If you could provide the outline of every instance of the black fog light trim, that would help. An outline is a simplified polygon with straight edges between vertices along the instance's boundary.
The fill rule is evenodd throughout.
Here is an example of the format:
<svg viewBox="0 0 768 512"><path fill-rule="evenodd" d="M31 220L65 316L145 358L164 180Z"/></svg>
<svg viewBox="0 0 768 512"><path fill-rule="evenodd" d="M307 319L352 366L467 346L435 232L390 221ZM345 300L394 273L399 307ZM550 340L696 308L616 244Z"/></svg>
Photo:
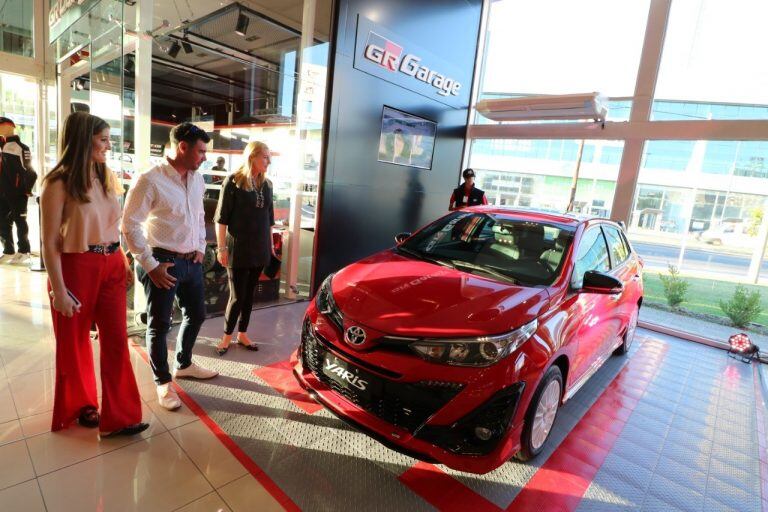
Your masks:
<svg viewBox="0 0 768 512"><path fill-rule="evenodd" d="M509 428L516 411L525 386L524 382L519 382L500 391L479 407L452 425L448 426L435 426L425 425L415 433L415 437L436 445L454 453L462 455L486 455L494 450Z"/></svg>

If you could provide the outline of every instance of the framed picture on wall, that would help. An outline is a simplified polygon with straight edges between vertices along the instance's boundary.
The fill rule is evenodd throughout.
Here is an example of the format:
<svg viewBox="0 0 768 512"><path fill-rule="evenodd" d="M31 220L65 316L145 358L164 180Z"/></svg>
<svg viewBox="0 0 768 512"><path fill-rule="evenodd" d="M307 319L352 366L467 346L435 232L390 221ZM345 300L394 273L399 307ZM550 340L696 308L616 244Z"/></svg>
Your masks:
<svg viewBox="0 0 768 512"><path fill-rule="evenodd" d="M378 161L388 163L425 169L431 169L434 149L437 124L433 121L386 106L383 106L380 141L378 152Z"/></svg>

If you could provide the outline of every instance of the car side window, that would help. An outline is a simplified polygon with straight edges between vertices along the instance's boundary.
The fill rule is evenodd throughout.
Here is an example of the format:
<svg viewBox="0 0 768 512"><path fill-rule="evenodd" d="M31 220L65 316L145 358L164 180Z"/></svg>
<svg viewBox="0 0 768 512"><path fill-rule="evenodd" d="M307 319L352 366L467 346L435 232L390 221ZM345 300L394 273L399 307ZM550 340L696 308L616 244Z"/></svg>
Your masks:
<svg viewBox="0 0 768 512"><path fill-rule="evenodd" d="M602 228L605 234L609 249L611 260L611 267L615 268L622 264L629 257L629 252L617 228L607 225L603 225Z"/></svg>
<svg viewBox="0 0 768 512"><path fill-rule="evenodd" d="M599 226L586 230L582 237L576 255L573 274L571 280L573 288L578 289L582 287L585 273L590 270L595 270L603 272L609 271L610 267L608 251L605 239Z"/></svg>

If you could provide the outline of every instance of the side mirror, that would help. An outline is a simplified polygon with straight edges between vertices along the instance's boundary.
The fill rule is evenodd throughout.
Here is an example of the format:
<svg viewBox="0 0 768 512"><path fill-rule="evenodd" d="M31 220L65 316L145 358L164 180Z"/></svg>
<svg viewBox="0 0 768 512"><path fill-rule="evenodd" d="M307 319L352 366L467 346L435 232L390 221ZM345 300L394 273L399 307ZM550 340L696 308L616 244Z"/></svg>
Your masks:
<svg viewBox="0 0 768 512"><path fill-rule="evenodd" d="M399 245L405 241L406 239L410 237L412 233L410 232L402 232L394 236L396 244Z"/></svg>
<svg viewBox="0 0 768 512"><path fill-rule="evenodd" d="M585 273L582 287L580 291L584 293L611 294L616 294L621 293L623 289L623 285L620 280L610 275L597 271L592 270Z"/></svg>

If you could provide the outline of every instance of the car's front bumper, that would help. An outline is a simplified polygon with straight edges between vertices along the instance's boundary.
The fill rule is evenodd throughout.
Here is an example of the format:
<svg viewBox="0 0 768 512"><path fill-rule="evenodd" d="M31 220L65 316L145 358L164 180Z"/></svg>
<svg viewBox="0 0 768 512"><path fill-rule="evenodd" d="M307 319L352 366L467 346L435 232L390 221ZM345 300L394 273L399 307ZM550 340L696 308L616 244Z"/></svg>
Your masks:
<svg viewBox="0 0 768 512"><path fill-rule="evenodd" d="M477 473L485 473L499 466L518 451L522 421L511 428L525 387L522 382L498 387L483 400L471 403L457 397L463 389L463 385L449 387L446 383L433 380L414 382L400 382L376 376L378 393L370 399L360 400L353 386L341 386L324 372L322 366L330 361L323 354L329 354L333 361L346 362L355 373L355 377L366 379L372 376L364 366L365 362L339 350L315 331L310 317L317 318L316 310L310 307L302 335L302 342L294 374L300 384L313 398L342 419L393 449L418 459L445 464L455 469ZM460 401L463 412L460 417L447 423L440 423L438 412L459 406L455 401ZM475 437L475 426L486 426L495 433L491 439L484 441ZM355 378L349 378L350 382L360 382Z"/></svg>

